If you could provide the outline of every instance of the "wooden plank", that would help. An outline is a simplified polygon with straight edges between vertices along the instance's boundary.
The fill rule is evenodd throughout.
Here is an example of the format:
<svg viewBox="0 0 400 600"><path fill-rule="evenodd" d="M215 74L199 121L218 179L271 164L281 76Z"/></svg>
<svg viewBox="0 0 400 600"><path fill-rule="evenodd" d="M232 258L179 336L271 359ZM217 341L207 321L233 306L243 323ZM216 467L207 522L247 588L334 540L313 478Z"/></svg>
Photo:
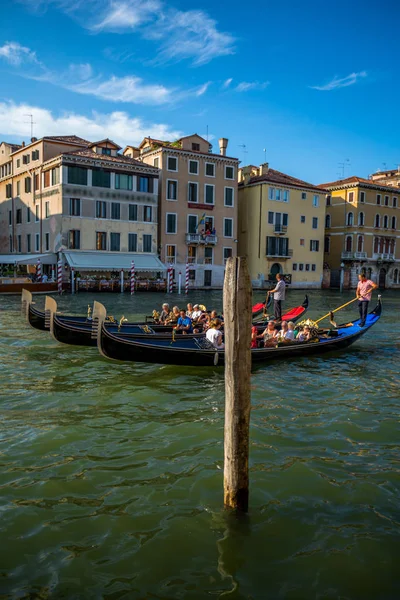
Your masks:
<svg viewBox="0 0 400 600"><path fill-rule="evenodd" d="M248 471L250 408L251 400L250 385L251 361L252 290L250 278L246 259L242 257L228 258L226 266L223 297L224 309L225 357L225 416L224 439L224 501L225 507L244 511L248 511L249 482Z"/></svg>

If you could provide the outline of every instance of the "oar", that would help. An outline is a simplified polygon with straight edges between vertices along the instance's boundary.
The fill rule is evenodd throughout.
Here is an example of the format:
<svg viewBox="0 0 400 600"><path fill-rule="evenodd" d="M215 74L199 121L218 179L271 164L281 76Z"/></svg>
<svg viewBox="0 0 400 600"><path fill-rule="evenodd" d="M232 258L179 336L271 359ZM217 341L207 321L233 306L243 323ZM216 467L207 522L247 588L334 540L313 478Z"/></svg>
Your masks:
<svg viewBox="0 0 400 600"><path fill-rule="evenodd" d="M314 322L317 324L321 321L330 316L334 313L340 310L349 305L359 299L356 296L355 298L339 307L334 310L330 311L325 315L316 321Z"/></svg>

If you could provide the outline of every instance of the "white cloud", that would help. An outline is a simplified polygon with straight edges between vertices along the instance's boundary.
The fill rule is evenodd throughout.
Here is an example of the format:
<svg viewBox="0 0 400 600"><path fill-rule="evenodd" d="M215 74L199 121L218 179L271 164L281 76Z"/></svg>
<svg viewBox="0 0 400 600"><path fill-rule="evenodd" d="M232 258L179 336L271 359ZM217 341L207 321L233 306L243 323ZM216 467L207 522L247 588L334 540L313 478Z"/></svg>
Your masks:
<svg viewBox="0 0 400 600"><path fill-rule="evenodd" d="M36 56L36 53L32 51L28 48L21 45L17 42L7 42L2 46L0 48L0 57L4 59L12 65L15 66L20 66L23 62L27 62L38 63Z"/></svg>
<svg viewBox="0 0 400 600"><path fill-rule="evenodd" d="M233 78L229 78L225 80L222 86L223 89L225 89L229 87L233 80Z"/></svg>
<svg viewBox="0 0 400 600"><path fill-rule="evenodd" d="M246 92L252 90L262 90L266 88L269 84L269 82L268 81L264 82L260 82L256 81L254 82L242 82L238 84L235 88L235 91L240 92Z"/></svg>
<svg viewBox="0 0 400 600"><path fill-rule="evenodd" d="M322 86L309 86L313 89L321 91L329 91L353 85L363 78L367 77L367 71L362 71L357 73L352 73L345 77L340 79L335 76L331 81L326 84Z"/></svg>
<svg viewBox="0 0 400 600"><path fill-rule="evenodd" d="M121 145L130 144L135 145L141 142L143 138L149 135L158 139L177 139L183 135L181 131L170 128L167 124L157 123L147 123L137 117L131 117L127 112L117 111L109 113L101 113L94 111L88 116L66 111L57 116L49 110L27 104L18 104L10 101L0 103L0 134L8 136L15 136L21 139L29 138L29 127L26 123L26 114L32 114L35 123L34 133L37 138L47 135L69 135L74 134L93 141L107 137L116 141Z"/></svg>
<svg viewBox="0 0 400 600"><path fill-rule="evenodd" d="M93 25L93 30L103 31L104 30L117 32L122 29L135 28L140 25L153 19L155 14L161 9L161 3L157 0L146 0L141 2L129 1L120 2L112 0L107 11L96 24Z"/></svg>

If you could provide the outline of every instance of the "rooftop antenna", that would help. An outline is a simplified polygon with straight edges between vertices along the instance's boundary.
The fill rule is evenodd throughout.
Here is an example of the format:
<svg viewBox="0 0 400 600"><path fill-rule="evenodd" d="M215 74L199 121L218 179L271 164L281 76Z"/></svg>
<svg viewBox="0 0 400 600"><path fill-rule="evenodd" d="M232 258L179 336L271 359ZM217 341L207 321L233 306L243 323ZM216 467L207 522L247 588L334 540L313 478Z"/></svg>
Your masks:
<svg viewBox="0 0 400 600"><path fill-rule="evenodd" d="M265 147L263 150L264 154L264 163L268 162L267 161L267 154L266 156L267 151Z"/></svg>
<svg viewBox="0 0 400 600"><path fill-rule="evenodd" d="M244 144L237 145L243 149L243 159L244 157L243 164L247 163L246 162L246 154L248 153L246 144L242 143Z"/></svg>
<svg viewBox="0 0 400 600"><path fill-rule="evenodd" d="M207 124L206 129L206 137L208 143L209 141L209 128Z"/></svg>
<svg viewBox="0 0 400 600"><path fill-rule="evenodd" d="M387 169L387 163L385 162L382 163L383 169L385 172Z"/></svg>
<svg viewBox="0 0 400 600"><path fill-rule="evenodd" d="M31 129L31 140L33 137L33 125L34 125L37 123L33 121L33 114L26 114L23 116L27 116L30 117L30 121L24 123L30 123Z"/></svg>
<svg viewBox="0 0 400 600"><path fill-rule="evenodd" d="M341 171L341 172L338 173L339 177L339 179L344 179L345 177L345 169L350 167L351 166L350 159L346 158L343 162L339 163L338 162L338 166Z"/></svg>

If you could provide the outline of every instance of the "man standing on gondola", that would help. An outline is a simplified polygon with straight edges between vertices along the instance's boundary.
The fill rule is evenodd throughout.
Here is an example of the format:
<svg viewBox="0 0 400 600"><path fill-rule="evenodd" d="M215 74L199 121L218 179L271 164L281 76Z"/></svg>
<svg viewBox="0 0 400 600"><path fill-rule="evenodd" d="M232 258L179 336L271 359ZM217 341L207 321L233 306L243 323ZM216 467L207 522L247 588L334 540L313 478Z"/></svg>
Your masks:
<svg viewBox="0 0 400 600"><path fill-rule="evenodd" d="M356 296L359 300L358 304L360 316L360 321L359 326L362 327L364 326L367 318L369 301L371 300L371 292L379 286L372 281L366 278L365 274L362 273L358 276L359 280L356 291Z"/></svg>
<svg viewBox="0 0 400 600"><path fill-rule="evenodd" d="M267 302L269 294L274 294L274 317L276 321L281 321L282 313L282 303L285 299L285 291L286 285L280 273L276 273L277 284L273 290L268 291L267 296Z"/></svg>

